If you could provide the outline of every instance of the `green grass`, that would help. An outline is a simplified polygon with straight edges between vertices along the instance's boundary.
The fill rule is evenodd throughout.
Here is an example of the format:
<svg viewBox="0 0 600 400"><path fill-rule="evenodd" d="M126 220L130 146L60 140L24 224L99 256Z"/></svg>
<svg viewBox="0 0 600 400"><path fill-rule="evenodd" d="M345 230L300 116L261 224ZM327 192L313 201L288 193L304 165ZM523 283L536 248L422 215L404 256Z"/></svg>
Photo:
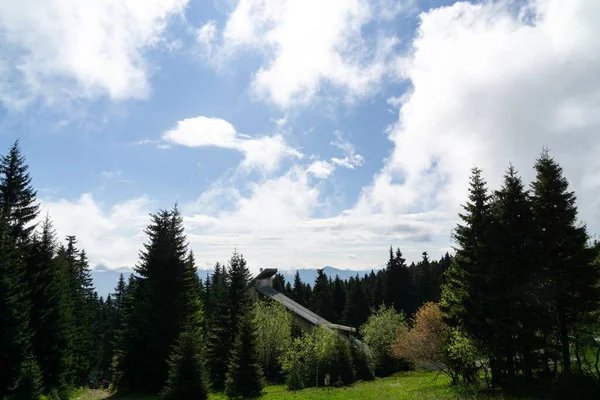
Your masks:
<svg viewBox="0 0 600 400"><path fill-rule="evenodd" d="M393 376L369 382L359 382L351 386L343 388L311 388L294 392L290 391L283 385L265 387L261 400L336 400L347 399L370 400L383 400L390 399L401 400L416 399L420 400L481 399L512 399L517 400L523 398L517 397L508 397L500 395L486 395L479 392L467 393L459 388L451 386L448 378L442 374L438 375L434 372L413 371L399 373ZM79 391L72 400L88 400L111 399L108 393L100 391ZM158 396L116 396L113 400L158 400ZM222 394L211 394L209 400L223 400L227 398Z"/></svg>

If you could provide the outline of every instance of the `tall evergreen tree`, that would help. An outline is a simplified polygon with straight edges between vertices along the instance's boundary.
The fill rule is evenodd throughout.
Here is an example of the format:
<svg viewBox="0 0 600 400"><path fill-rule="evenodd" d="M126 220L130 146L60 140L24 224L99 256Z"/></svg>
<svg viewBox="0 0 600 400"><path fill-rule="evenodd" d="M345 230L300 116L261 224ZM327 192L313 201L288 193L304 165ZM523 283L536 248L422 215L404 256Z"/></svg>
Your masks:
<svg viewBox="0 0 600 400"><path fill-rule="evenodd" d="M490 197L480 169L474 168L471 175L468 201L463 207L465 212L458 215L463 222L457 226L454 233L454 239L457 245L454 261L446 275L446 283L442 290L442 307L451 326L460 326L474 339L490 357L490 364L493 380L497 382L498 376L497 359L496 326L489 321L497 321L495 313L495 293L490 282L491 272L490 242L491 210Z"/></svg>
<svg viewBox="0 0 600 400"><path fill-rule="evenodd" d="M29 298L24 279L25 267L20 253L16 247L15 240L11 233L11 228L6 222L4 217L0 216L0 350L0 400L6 397L19 378L21 366L31 351L31 337L28 323L30 308Z"/></svg>
<svg viewBox="0 0 600 400"><path fill-rule="evenodd" d="M294 276L294 281L292 291L292 299L298 303L304 306L308 306L305 300L305 296L306 292L305 293L304 283L301 281L299 272L297 270Z"/></svg>
<svg viewBox="0 0 600 400"><path fill-rule="evenodd" d="M314 312L323 318L331 322L336 318L333 310L333 298L328 278L324 273L322 269L318 269L312 294L312 304L314 308Z"/></svg>
<svg viewBox="0 0 600 400"><path fill-rule="evenodd" d="M250 272L242 255L235 250L228 264L228 271L229 283L228 292L229 324L229 337L232 344L235 339L238 329L238 322L241 317L249 311L251 302L248 292L248 288L251 278Z"/></svg>
<svg viewBox="0 0 600 400"><path fill-rule="evenodd" d="M561 345L562 365L564 373L570 373L570 348L569 333L579 315L597 307L599 300L598 282L600 277L598 266L593 263L595 253L588 245L588 237L585 226L577 224L577 215L576 198L573 192L569 191L568 183L559 164L544 150L535 165L536 178L532 186L532 209L536 228L535 241L536 239L538 261L542 267L543 286L543 298L549 301L552 316L557 325Z"/></svg>
<svg viewBox="0 0 600 400"><path fill-rule="evenodd" d="M0 212L4 215L12 236L14 237L17 243L22 243L27 242L30 237L31 233L35 227L32 223L38 215L39 209L39 205L36 199L36 193L31 184L31 180L25 158L21 153L19 143L17 140L10 148L8 154L4 156L0 159Z"/></svg>
<svg viewBox="0 0 600 400"><path fill-rule="evenodd" d="M199 340L200 332L194 329L187 327L180 335L169 358L169 374L165 387L161 393L161 397L166 400L202 400L207 399L207 391L204 384L203 367L203 363L201 357L201 346Z"/></svg>
<svg viewBox="0 0 600 400"><path fill-rule="evenodd" d="M521 350L523 357L523 369L526 376L531 378L532 370L532 352L534 344L536 326L533 321L540 312L535 296L538 273L532 256L535 251L532 247L533 220L528 193L524 187L514 168L510 166L504 177L504 183L501 189L495 192L493 206L494 234L493 248L494 268L492 280L498 294L497 310L499 321L497 334L505 353L507 375L515 376L515 365L516 351ZM519 343L513 342L517 336Z"/></svg>
<svg viewBox="0 0 600 400"><path fill-rule="evenodd" d="M346 303L346 296L347 298L345 283L337 275L333 285L332 293L333 301L333 311L335 315L335 320L339 322L343 321L344 314L344 310Z"/></svg>
<svg viewBox="0 0 600 400"><path fill-rule="evenodd" d="M207 321L206 346L206 361L210 385L213 390L218 391L223 390L225 382L228 365L229 352L231 345L231 341L229 334L230 319L228 298L229 288L229 278L224 266L217 263L211 279L211 284L208 291L210 302L205 312Z"/></svg>
<svg viewBox="0 0 600 400"><path fill-rule="evenodd" d="M415 297L415 291L409 268L406 265L405 261L399 247L394 255L393 249L390 246L390 257L386 266L386 275L384 291L384 299L386 304L392 307L398 312L402 311L408 315L412 314L415 310L416 304Z"/></svg>
<svg viewBox="0 0 600 400"><path fill-rule="evenodd" d="M225 391L229 398L234 398L238 397L247 398L256 397L260 395L262 391L262 371L258 361L256 349L256 334L250 317L247 313L239 321L239 328L229 362Z"/></svg>
<svg viewBox="0 0 600 400"><path fill-rule="evenodd" d="M370 311L368 298L366 292L363 282L362 283L358 276L355 278L350 278L348 282L348 288L349 292L344 311L344 322L349 325L356 328L360 327L365 323L369 316Z"/></svg>
<svg viewBox="0 0 600 400"><path fill-rule="evenodd" d="M43 377L43 387L47 393L53 389L64 390L65 377L63 371L64 367L63 350L67 344L65 327L61 318L61 278L54 259L57 244L54 230L48 215L44 221L39 235L34 235L27 260L27 281L31 289L30 293L32 306L30 320L31 329L33 335L32 339L33 351L38 361Z"/></svg>
<svg viewBox="0 0 600 400"><path fill-rule="evenodd" d="M139 276L138 291L135 301L144 305L144 309L138 311L134 309L133 314L139 313L133 320L137 322L144 318L144 324L148 331L142 335L147 338L143 355L139 355L137 369L137 390L159 393L168 377L168 366L167 361L173 345L186 325L198 313L197 288L190 275L191 268L188 257L188 253L182 218L176 206L171 212L162 210L151 216L152 221L145 231L149 238L140 255L140 262L134 269ZM123 386L133 387L132 382L121 381ZM140 351L134 348L124 351ZM140 333L140 327L133 331Z"/></svg>

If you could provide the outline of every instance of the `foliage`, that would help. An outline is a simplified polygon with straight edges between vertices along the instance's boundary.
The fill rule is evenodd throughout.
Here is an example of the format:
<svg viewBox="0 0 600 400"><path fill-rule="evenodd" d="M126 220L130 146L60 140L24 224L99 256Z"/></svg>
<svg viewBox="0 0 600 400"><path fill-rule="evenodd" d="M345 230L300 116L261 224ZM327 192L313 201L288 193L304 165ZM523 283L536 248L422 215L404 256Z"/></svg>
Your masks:
<svg viewBox="0 0 600 400"><path fill-rule="evenodd" d="M225 385L225 393L231 398L241 397L246 398L260 396L263 387L262 378L262 371L257 359L256 344L256 334L251 320L249 316L243 316L239 321L239 327L234 346L229 361L229 365Z"/></svg>
<svg viewBox="0 0 600 400"><path fill-rule="evenodd" d="M449 331L449 327L443 320L443 314L437 304L429 302L423 305L416 313L413 321L412 328L404 327L401 329L393 346L393 353L395 357L407 360L414 364L432 364L442 368L444 364L444 347L448 339Z"/></svg>
<svg viewBox="0 0 600 400"><path fill-rule="evenodd" d="M369 347L373 354L375 361L375 371L378 376L383 376L388 375L397 371L399 367L398 361L393 357L392 350L392 346L397 338L399 331L406 326L404 314L386 306L380 306L380 308L372 312L367 321L360 329L364 341Z"/></svg>
<svg viewBox="0 0 600 400"><path fill-rule="evenodd" d="M22 363L19 369L19 374L14 387L8 392L8 400L37 400L42 394L42 377L40 369L34 357L29 355Z"/></svg>
<svg viewBox="0 0 600 400"><path fill-rule="evenodd" d="M292 316L283 306L275 302L263 301L259 301L254 305L253 312L254 324L256 328L258 360L261 366L267 380L273 382L281 380L282 376L282 369L280 359L283 353L290 347L292 339Z"/></svg>
<svg viewBox="0 0 600 400"><path fill-rule="evenodd" d="M168 361L169 369L169 374L165 387L161 393L161 397L166 400L202 400L207 398L207 392L205 386L203 374L203 363L201 357L200 332L189 328L181 333L173 349Z"/></svg>

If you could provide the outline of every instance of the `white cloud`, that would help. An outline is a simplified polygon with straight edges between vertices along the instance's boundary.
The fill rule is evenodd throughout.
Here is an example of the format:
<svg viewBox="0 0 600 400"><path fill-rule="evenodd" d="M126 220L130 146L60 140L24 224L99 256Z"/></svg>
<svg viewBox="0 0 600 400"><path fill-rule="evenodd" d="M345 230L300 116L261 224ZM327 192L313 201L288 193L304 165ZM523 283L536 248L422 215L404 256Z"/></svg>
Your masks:
<svg viewBox="0 0 600 400"><path fill-rule="evenodd" d="M387 131L394 147L381 170L352 207L337 214L327 213L329 200L320 180L311 179L311 165L293 167L282 176L267 177L243 187L224 180L206 190L197 202L184 207L188 238L201 264L226 260L235 246L247 257L254 272L261 266L287 267L332 265L353 268L381 266L389 244L399 245L409 260L417 260L424 249L434 257L449 249L450 233L457 220L459 205L465 200L469 171L474 164L483 167L489 183L496 188L508 163L512 161L527 181L533 179L532 165L544 144L550 147L576 191L582 219L588 222L592 232L598 232L600 217L600 144L597 140L600 124L597 111L600 105L600 2L589 0L535 0L526 20L507 8L507 2L475 4L459 3L424 13L410 53L396 64L400 74L413 86L396 104L400 112L399 121ZM104 211L88 197L73 202L55 201L53 217L62 233L78 231L96 259L112 258L105 263L118 266L136 257L139 246L136 231L125 231L147 219L145 206L130 206L126 212ZM253 140L239 134L229 123L201 120L199 126L210 126L211 130L182 129L190 134L177 138L189 145L217 145L241 151L243 141ZM339 137L333 144L339 147L350 165L357 151ZM256 35L253 21L238 24L240 37ZM336 167L332 160L322 161ZM72 218L73 209L80 218Z"/></svg>
<svg viewBox="0 0 600 400"><path fill-rule="evenodd" d="M380 17L379 12L385 10L387 16L396 15L402 2L391 7L391 2L383 0L374 6L367 0L241 0L230 14L222 32L222 45L217 57L223 63L231 59L233 55L250 50L259 52L263 57L263 63L253 76L252 87L255 93L283 108L305 103L322 94L321 90L325 85L343 90L348 101L367 96L377 91L382 80L388 72L388 61L398 41L395 37L382 35L374 39L363 37L363 28Z"/></svg>
<svg viewBox="0 0 600 400"><path fill-rule="evenodd" d="M82 194L79 199L73 200L62 199L58 200L42 199L40 216L45 217L48 212L61 241L68 235L77 235L79 247L86 250L92 266L101 264L114 269L122 267L133 267L138 260L138 251L146 239L142 231L149 222L148 213L153 212L154 204L148 197L144 196L108 207L106 212L103 205L97 203L91 194Z"/></svg>
<svg viewBox="0 0 600 400"><path fill-rule="evenodd" d="M197 30L197 34L196 38L206 56L210 57L212 53L215 40L216 40L217 31L217 27L215 21L210 21Z"/></svg>
<svg viewBox="0 0 600 400"><path fill-rule="evenodd" d="M377 0L375 3L375 8L378 14L382 19L387 20L392 20L401 14L407 14L415 12L418 10L416 0Z"/></svg>
<svg viewBox="0 0 600 400"><path fill-rule="evenodd" d="M149 92L149 66L145 58L145 51L163 41L167 25L171 18L182 13L189 0L116 0L112 1L48 0L0 0L0 58L5 59L10 67L0 68L0 85L4 93L0 99L10 108L21 108L29 101L39 98L50 104L66 99L93 98L106 95L114 100L146 97Z"/></svg>
<svg viewBox="0 0 600 400"><path fill-rule="evenodd" d="M332 158L331 162L339 166L351 169L354 169L355 167L362 166L364 162L364 157L361 155L356 153L354 145L347 141L343 138L341 132L337 131L335 133L337 139L330 144L334 145L340 149L344 152L344 158Z"/></svg>
<svg viewBox="0 0 600 400"><path fill-rule="evenodd" d="M388 131L395 150L370 187L364 189L356 210L365 213L380 210L391 216L418 210L436 210L447 217L447 232L455 222L459 205L465 200L470 169L475 165L482 167L490 185L497 188L509 161L516 166L526 181L533 179L533 164L544 145L548 145L564 170L578 196L581 215L597 233L600 216L600 184L597 179L600 168L598 133L600 122L597 111L600 105L600 3L594 0L538 0L527 2L527 12L516 14L508 2L474 4L463 2L421 14L421 23L410 54L399 62L400 73L414 86L402 99L399 122Z"/></svg>
<svg viewBox="0 0 600 400"><path fill-rule="evenodd" d="M241 165L247 169L258 169L268 172L276 171L282 160L287 157L298 159L303 157L302 153L288 146L282 136L278 134L256 138L238 133L232 124L219 118L210 118L201 116L178 121L176 127L163 134L163 139L168 142L190 147L203 147L212 146L237 150L243 153L245 157Z"/></svg>
<svg viewBox="0 0 600 400"><path fill-rule="evenodd" d="M329 177L335 170L335 166L325 161L318 160L315 161L308 167L307 172L316 177L322 179Z"/></svg>

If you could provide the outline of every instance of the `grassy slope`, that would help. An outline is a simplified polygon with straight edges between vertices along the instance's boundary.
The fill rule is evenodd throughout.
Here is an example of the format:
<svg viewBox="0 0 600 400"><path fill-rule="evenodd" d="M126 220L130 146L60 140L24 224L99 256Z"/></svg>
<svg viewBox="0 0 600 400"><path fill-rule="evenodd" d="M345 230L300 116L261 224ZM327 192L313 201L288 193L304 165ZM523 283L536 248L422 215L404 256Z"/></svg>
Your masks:
<svg viewBox="0 0 600 400"><path fill-rule="evenodd" d="M262 400L336 400L347 399L370 400L384 400L388 399L401 400L415 399L424 400L477 399L485 399L493 397L480 394L474 396L465 394L450 385L449 379L443 375L438 375L434 372L423 372L408 372L400 373L391 377L380 379L370 382L360 382L349 387L335 389L311 388L296 392L288 391L285 386L269 386L265 388ZM92 400L109 399L109 395L101 391L81 391L74 396L72 400ZM158 397L146 396L122 397L118 396L113 400L158 400ZM219 394L210 394L210 400L225 400L226 396ZM509 399L506 397L494 396L494 398Z"/></svg>

